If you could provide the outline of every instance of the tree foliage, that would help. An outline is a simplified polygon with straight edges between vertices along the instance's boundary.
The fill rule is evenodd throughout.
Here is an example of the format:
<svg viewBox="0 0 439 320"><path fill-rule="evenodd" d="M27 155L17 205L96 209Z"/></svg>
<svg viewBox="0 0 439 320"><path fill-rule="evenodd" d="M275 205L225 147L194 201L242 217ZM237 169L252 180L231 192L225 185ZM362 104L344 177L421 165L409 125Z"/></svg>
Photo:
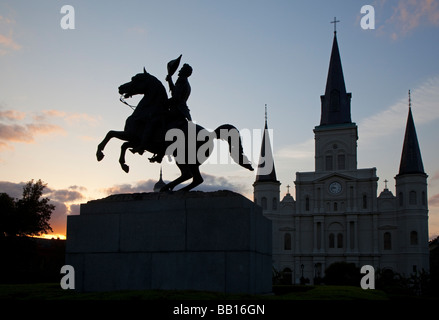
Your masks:
<svg viewBox="0 0 439 320"><path fill-rule="evenodd" d="M31 179L23 188L22 199L14 199L5 193L0 193L0 235L17 236L35 236L40 235L49 231L53 231L49 223L50 218L55 206L49 203L50 198L42 198L43 191L46 186L41 180L35 181Z"/></svg>

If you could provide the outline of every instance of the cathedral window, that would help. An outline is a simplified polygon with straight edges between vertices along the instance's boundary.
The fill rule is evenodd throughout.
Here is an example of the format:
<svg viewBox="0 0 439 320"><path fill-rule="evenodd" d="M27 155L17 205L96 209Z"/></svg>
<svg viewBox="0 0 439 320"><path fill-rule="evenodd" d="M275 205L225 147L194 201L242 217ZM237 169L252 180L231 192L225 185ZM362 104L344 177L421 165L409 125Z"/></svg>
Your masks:
<svg viewBox="0 0 439 320"><path fill-rule="evenodd" d="M415 231L411 231L410 236L410 244L413 245L417 245L418 243L418 233Z"/></svg>
<svg viewBox="0 0 439 320"><path fill-rule="evenodd" d="M424 190L422 193L422 205L424 205L425 206L427 201L426 196L426 194Z"/></svg>
<svg viewBox="0 0 439 320"><path fill-rule="evenodd" d="M417 195L416 191L412 191L414 190L410 191L409 196L409 204L412 205L416 205L417 203Z"/></svg>
<svg viewBox="0 0 439 320"><path fill-rule="evenodd" d="M338 211L338 203L336 202L334 202L333 207L333 211Z"/></svg>
<svg viewBox="0 0 439 320"><path fill-rule="evenodd" d="M337 248L343 248L343 235L342 233L338 233L337 238Z"/></svg>
<svg viewBox="0 0 439 320"><path fill-rule="evenodd" d="M403 194L401 191L399 194L399 205L402 206L403 206L404 203Z"/></svg>
<svg viewBox="0 0 439 320"><path fill-rule="evenodd" d="M363 209L367 209L367 196L365 193L363 196L363 207L362 205Z"/></svg>
<svg viewBox="0 0 439 320"><path fill-rule="evenodd" d="M273 210L277 210L277 198L273 198L272 201L272 206Z"/></svg>
<svg viewBox="0 0 439 320"><path fill-rule="evenodd" d="M284 236L284 250L291 250L291 235L290 233L286 233Z"/></svg>
<svg viewBox="0 0 439 320"><path fill-rule="evenodd" d="M384 235L384 250L391 250L392 248L391 237L391 233L389 232L385 232Z"/></svg>
<svg viewBox="0 0 439 320"><path fill-rule="evenodd" d="M309 211L310 209L310 201L309 196L306 196L305 201L305 211Z"/></svg>
<svg viewBox="0 0 439 320"><path fill-rule="evenodd" d="M328 171L332 171L333 169L333 157L331 155L327 155L325 158L325 163L327 172Z"/></svg>
<svg viewBox="0 0 439 320"><path fill-rule="evenodd" d="M330 233L329 236L329 248L334 248L335 246L335 235L332 233Z"/></svg>
<svg viewBox="0 0 439 320"><path fill-rule="evenodd" d="M262 197L261 201L261 205L263 210L267 210L267 199L266 197Z"/></svg>
<svg viewBox="0 0 439 320"><path fill-rule="evenodd" d="M337 156L338 170L345 170L345 156L344 154L340 154Z"/></svg>

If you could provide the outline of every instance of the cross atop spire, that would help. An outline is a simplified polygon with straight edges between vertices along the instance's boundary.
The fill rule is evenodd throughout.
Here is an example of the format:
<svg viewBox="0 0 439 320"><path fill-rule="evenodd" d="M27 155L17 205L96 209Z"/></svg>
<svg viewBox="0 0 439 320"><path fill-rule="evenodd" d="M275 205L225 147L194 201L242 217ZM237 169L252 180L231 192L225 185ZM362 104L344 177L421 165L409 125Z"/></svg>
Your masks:
<svg viewBox="0 0 439 320"><path fill-rule="evenodd" d="M334 20L329 23L333 23L334 25L334 34L336 34L336 23L340 22L340 20L336 20L336 17L334 17Z"/></svg>
<svg viewBox="0 0 439 320"><path fill-rule="evenodd" d="M385 189L388 189L387 185L388 181L387 179L385 180L384 181L385 185Z"/></svg>
<svg viewBox="0 0 439 320"><path fill-rule="evenodd" d="M409 88L408 92L408 96L409 108L411 107L411 92Z"/></svg>

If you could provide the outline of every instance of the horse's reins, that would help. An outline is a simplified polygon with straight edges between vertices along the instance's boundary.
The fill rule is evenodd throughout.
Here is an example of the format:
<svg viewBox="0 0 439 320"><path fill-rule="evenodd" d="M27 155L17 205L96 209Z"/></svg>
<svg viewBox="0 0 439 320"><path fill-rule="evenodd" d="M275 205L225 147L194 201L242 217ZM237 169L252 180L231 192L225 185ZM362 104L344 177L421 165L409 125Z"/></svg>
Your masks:
<svg viewBox="0 0 439 320"><path fill-rule="evenodd" d="M136 107L131 105L124 100L124 95L121 95L119 100L123 103L130 107L131 109L135 110Z"/></svg>

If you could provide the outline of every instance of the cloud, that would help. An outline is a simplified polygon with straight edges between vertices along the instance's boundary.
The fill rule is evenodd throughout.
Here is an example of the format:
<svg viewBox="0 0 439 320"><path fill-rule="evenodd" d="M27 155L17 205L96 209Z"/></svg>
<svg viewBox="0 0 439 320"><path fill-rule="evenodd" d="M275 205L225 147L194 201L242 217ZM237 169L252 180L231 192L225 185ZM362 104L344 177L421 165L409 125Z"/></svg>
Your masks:
<svg viewBox="0 0 439 320"><path fill-rule="evenodd" d="M53 118L61 118L69 125L74 125L80 123L86 124L88 126L96 126L102 118L100 116L96 117L85 113L78 113L66 112L58 110L52 110L44 110L39 113L34 115L33 117L35 121L47 121Z"/></svg>
<svg viewBox="0 0 439 320"><path fill-rule="evenodd" d="M14 41L11 34L8 36L6 36L2 34L0 34L0 45L5 48L14 50L18 50L22 47Z"/></svg>
<svg viewBox="0 0 439 320"><path fill-rule="evenodd" d="M359 125L361 129L361 135L362 143L369 142L384 136L389 135L406 126L408 110L408 96L405 96L394 104L382 111L361 121ZM437 108L437 101L439 101L439 75L427 80L415 89L411 90L412 104L412 109L414 118L416 125L430 122L439 119L439 108Z"/></svg>
<svg viewBox="0 0 439 320"><path fill-rule="evenodd" d="M200 191L209 192L227 189L236 192L244 192L248 191L248 186L244 184L238 184L235 182L231 182L227 179L223 177L216 176L205 173L201 173L204 180L204 182L193 190ZM133 184L120 184L112 186L112 187L101 190L108 195L112 194L129 193L137 193L152 192L154 187L158 180L149 179L147 180L143 180L136 182ZM177 191L192 182L189 179L188 181L177 186L173 191ZM171 181L164 180L165 183L169 183Z"/></svg>
<svg viewBox="0 0 439 320"><path fill-rule="evenodd" d="M63 126L74 126L78 124L83 124L88 127L97 125L100 121L100 117L95 117L85 113L74 113L57 110L45 110L40 112L28 114L24 112L15 110L0 110L0 150L13 149L11 143L17 142L22 143L34 143L37 136L41 135L58 134L62 134L66 132ZM52 121L57 122L57 124L51 124ZM60 124L59 118L63 120Z"/></svg>
<svg viewBox="0 0 439 320"><path fill-rule="evenodd" d="M399 0L395 6L395 1L382 0L380 1L376 1L374 5L380 6L378 12L386 12L390 11L391 15L384 22L379 28L380 33L388 35L394 40L406 35L420 26L439 26L439 0Z"/></svg>
<svg viewBox="0 0 439 320"><path fill-rule="evenodd" d="M33 124L26 124L22 125L18 124L8 124L0 123L0 140L8 142L14 142L31 143L35 142L35 136L42 134L48 134L52 133L57 132L57 133L64 132L64 129L57 125L41 123ZM5 142L2 143L5 144Z"/></svg>
<svg viewBox="0 0 439 320"><path fill-rule="evenodd" d="M437 194L433 195L433 196L429 198L428 202L429 206L431 206L435 207L439 206L439 194Z"/></svg>
<svg viewBox="0 0 439 320"><path fill-rule="evenodd" d="M21 120L25 118L26 114L23 112L18 111L14 110L9 110L1 111L0 109L0 120L11 120L9 121L17 120Z"/></svg>
<svg viewBox="0 0 439 320"><path fill-rule="evenodd" d="M25 184L25 182L16 183L5 181L0 181L0 193L7 193L10 197L17 198L21 198L23 192L23 188Z"/></svg>
<svg viewBox="0 0 439 320"><path fill-rule="evenodd" d="M47 192L47 196L55 200L65 202L72 202L84 199L86 197L79 192L75 190L62 189L60 190L51 190Z"/></svg>
<svg viewBox="0 0 439 320"><path fill-rule="evenodd" d="M194 189L199 191L210 192L221 190L228 190L236 192L241 193L248 191L248 186L243 184L239 184L235 182L230 181L224 177L220 177L212 175L205 173L200 173L205 181L200 185ZM179 188L181 188L189 183L186 183Z"/></svg>
<svg viewBox="0 0 439 320"><path fill-rule="evenodd" d="M0 55L4 55L11 51L16 51L21 49L21 45L16 42L13 37L13 32L12 27L15 23L16 22L12 19L6 17L0 16Z"/></svg>
<svg viewBox="0 0 439 320"><path fill-rule="evenodd" d="M157 180L147 179L149 180L142 180L137 182L133 185L129 184L120 184L112 186L113 187L103 189L102 191L107 194L132 193L152 192L154 186L157 182Z"/></svg>

